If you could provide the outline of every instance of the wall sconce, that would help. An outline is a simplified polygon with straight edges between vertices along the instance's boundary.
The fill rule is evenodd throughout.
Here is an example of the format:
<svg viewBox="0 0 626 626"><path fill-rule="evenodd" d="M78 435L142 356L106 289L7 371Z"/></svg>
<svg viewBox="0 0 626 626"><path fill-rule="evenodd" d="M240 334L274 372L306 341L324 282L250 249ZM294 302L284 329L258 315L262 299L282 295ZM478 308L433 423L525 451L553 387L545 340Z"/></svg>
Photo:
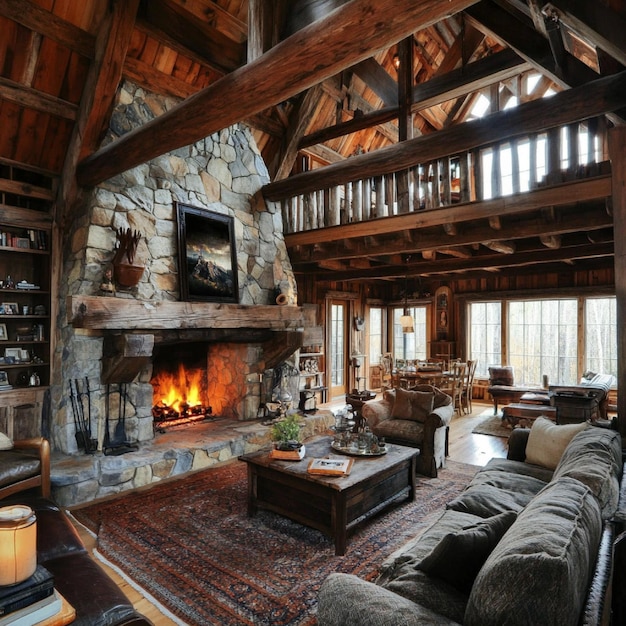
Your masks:
<svg viewBox="0 0 626 626"><path fill-rule="evenodd" d="M2 566L0 570L0 585L12 585L24 581L33 575L37 566L36 543L36 516L30 507L22 505L0 507L0 562Z"/></svg>

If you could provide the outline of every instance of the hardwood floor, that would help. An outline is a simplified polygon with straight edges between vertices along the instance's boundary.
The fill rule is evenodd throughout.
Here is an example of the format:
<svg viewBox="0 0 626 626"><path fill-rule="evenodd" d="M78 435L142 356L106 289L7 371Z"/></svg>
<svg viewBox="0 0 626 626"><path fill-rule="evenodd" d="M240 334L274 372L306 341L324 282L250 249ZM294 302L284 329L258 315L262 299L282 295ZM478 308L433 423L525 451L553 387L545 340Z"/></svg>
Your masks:
<svg viewBox="0 0 626 626"><path fill-rule="evenodd" d="M485 412L493 405L474 401L472 414L463 416L455 415L451 421L449 441L449 458L460 462L477 465L484 465L493 457L505 457L507 452L507 444L506 439L492 436L472 434L472 430L477 423L483 419ZM157 607L123 579L119 574L96 559L132 602L137 610L148 618L157 626L170 626L177 623L164 615ZM78 531L88 549L93 552L96 541L82 526L78 525Z"/></svg>

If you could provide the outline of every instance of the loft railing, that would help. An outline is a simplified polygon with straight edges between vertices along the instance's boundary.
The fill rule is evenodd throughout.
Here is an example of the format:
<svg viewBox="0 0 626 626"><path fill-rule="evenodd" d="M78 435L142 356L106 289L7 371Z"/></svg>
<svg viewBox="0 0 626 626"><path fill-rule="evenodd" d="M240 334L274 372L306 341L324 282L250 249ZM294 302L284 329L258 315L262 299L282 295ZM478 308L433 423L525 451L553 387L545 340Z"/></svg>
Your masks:
<svg viewBox="0 0 626 626"><path fill-rule="evenodd" d="M295 233L326 227L348 224L473 201L500 197L566 181L594 176L600 173L600 166L607 158L606 124L603 117L598 117L541 132L494 143L477 149L415 165L407 170L348 182L340 185L295 196L281 201L285 233Z"/></svg>

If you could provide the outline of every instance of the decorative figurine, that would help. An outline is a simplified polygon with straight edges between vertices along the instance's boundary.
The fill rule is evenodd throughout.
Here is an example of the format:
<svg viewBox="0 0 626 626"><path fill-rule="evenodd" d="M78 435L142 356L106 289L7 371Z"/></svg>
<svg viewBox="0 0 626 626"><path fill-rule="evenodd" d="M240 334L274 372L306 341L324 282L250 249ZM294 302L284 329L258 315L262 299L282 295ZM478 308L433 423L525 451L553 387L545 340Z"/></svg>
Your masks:
<svg viewBox="0 0 626 626"><path fill-rule="evenodd" d="M107 293L115 293L115 286L112 279L113 277L113 272L111 268L107 268L104 272L103 277L103 281L100 286L100 291Z"/></svg>

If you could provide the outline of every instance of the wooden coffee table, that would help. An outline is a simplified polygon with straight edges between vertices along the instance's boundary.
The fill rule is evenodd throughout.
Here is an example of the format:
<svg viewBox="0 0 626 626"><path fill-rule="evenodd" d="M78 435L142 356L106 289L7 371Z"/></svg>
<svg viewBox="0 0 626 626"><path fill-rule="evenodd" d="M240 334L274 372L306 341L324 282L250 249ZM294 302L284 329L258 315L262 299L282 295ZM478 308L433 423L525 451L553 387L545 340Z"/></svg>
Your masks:
<svg viewBox="0 0 626 626"><path fill-rule="evenodd" d="M388 444L388 454L372 457L356 457L351 472L348 476L335 476L315 475L307 473L307 467L311 458L347 458L331 449L331 437L323 437L306 443L306 457L300 461L283 461L270 458L269 451L261 451L244 455L239 458L248 465L248 514L253 517L259 508L269 509L302 524L318 529L335 540L335 555L344 555L346 550L348 531L369 517L401 498L413 500L415 496L416 477L416 461L419 449Z"/></svg>

